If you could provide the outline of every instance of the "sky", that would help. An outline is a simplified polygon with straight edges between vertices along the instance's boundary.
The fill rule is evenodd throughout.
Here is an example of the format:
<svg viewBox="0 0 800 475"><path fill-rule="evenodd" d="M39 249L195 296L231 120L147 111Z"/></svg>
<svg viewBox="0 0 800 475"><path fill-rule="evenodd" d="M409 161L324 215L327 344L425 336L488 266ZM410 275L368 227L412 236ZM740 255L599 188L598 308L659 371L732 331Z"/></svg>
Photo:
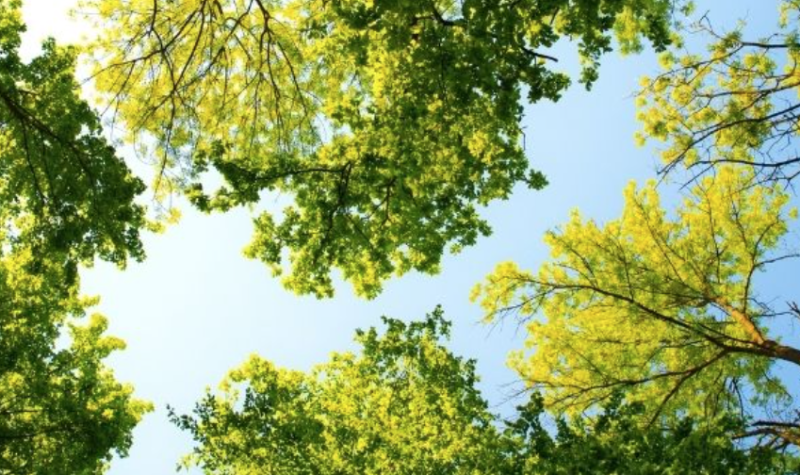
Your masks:
<svg viewBox="0 0 800 475"><path fill-rule="evenodd" d="M109 333L127 341L128 347L107 360L119 380L134 384L137 396L152 401L157 408L136 428L129 458L113 460L111 475L173 474L179 457L191 449L191 440L168 422L165 411L168 404L181 413L188 413L207 387L215 387L225 374L255 352L282 367L303 370L326 361L332 351L352 350L354 329L378 325L381 314L406 320L419 319L440 304L454 325L450 348L458 355L477 359L482 392L495 412L509 416L520 399L511 397L522 385L504 363L508 351L521 348L525 333L512 320L492 327L480 324L481 308L469 302L469 291L500 262L511 260L534 270L549 254L542 240L545 231L567 221L570 211L578 207L583 215L601 221L616 218L622 209L622 190L630 180L642 181L654 177L655 161L652 148L635 148L633 136L638 127L632 96L641 75L657 72L654 53L623 58L613 52L604 59L599 81L589 94L576 84L557 104L543 103L526 108L524 122L527 153L533 167L546 173L551 185L539 192L519 188L508 201L492 203L483 213L495 231L458 255L445 257L439 276L409 274L386 283L384 293L371 302L357 298L347 283L339 282L333 300L299 297L285 290L261 263L244 258L241 251L250 238L252 216L244 209L221 215L204 215L179 202L184 217L164 234L145 236L146 262L130 264L124 272L103 263L82 272L82 291L103 298L97 310L110 318ZM87 27L66 17L73 0L25 0L24 15L28 29L23 50L32 55L43 38L53 35L60 42L79 41ZM725 11L718 14L725 21L745 17L754 24L771 25L775 17L774 2L753 1L725 1ZM787 266L770 276L770 289L781 298L791 298L792 267ZM574 72L577 60L571 49L559 54L558 68ZM128 149L120 150L135 170L142 167ZM723 2L707 2L715 15Z"/></svg>

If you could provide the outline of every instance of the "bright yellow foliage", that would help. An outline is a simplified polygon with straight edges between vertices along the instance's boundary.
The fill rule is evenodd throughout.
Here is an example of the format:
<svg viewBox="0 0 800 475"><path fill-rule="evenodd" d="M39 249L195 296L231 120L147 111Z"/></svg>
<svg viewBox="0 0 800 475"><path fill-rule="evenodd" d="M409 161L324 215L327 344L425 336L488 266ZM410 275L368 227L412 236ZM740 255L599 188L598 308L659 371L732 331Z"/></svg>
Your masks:
<svg viewBox="0 0 800 475"><path fill-rule="evenodd" d="M552 257L535 273L523 271L512 263L501 264L473 294L485 309L487 321L512 313L529 320L526 350L512 354L510 364L530 386L542 389L546 404L557 410L582 411L622 390L630 400L646 403L650 418L662 414L691 414L705 416L739 404L741 393L746 406L755 400L776 402L786 395L781 385L768 374L773 361L782 359L799 365L798 352L771 339L763 319L773 312L758 299L753 278L770 263L784 258L779 240L787 231L788 195L781 187L757 185L753 173L729 166L699 181L671 217L661 205L654 181L639 190L632 183L626 190L623 217L601 226L574 213L568 224L546 236Z"/></svg>
<svg viewBox="0 0 800 475"><path fill-rule="evenodd" d="M665 142L667 146L661 153L665 173L679 165L692 168L696 177L715 164L732 163L751 165L763 179L791 181L797 176L799 161L791 144L797 138L800 79L797 66L800 52L798 41L797 19L800 5L797 1L780 1L781 19L778 30L768 38L747 38L744 27L725 33L717 32L704 20L698 26L711 41L707 54L679 54L674 50L661 55L661 65L665 72L654 78L643 78L641 91L637 103L642 129L637 135L637 141L643 144L647 138Z"/></svg>

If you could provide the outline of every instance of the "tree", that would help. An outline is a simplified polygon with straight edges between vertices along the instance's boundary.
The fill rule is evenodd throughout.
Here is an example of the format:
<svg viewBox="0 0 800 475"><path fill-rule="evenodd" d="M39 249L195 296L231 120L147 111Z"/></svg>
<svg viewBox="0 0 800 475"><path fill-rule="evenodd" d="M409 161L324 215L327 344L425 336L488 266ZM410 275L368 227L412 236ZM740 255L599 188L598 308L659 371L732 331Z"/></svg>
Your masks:
<svg viewBox="0 0 800 475"><path fill-rule="evenodd" d="M797 136L800 104L797 100L800 83L798 64L800 53L797 24L800 2L793 0L780 1L781 17L779 27L775 33L764 39L745 39L744 24L732 31L723 33L715 29L706 14L696 27L711 40L708 55L693 54L668 51L660 57L665 72L652 79L643 78L639 104L643 130L638 138L643 142L648 138L667 142L668 146L662 153L664 174L679 166L691 168L693 175L698 176L718 164L735 163L753 167L763 180L790 182L800 174L800 158L796 153L794 141Z"/></svg>
<svg viewBox="0 0 800 475"><path fill-rule="evenodd" d="M17 54L24 25L20 23L20 1L0 0L0 206L0 474L101 473L114 453L124 456L131 444L131 431L143 414L151 410L150 404L132 397L132 387L117 382L102 360L125 345L121 340L103 335L107 325L105 318L94 314L84 326L78 323L93 300L78 297L78 264L91 264L98 257L123 266L128 258L142 259L144 255L138 233L145 225L144 208L133 201L144 189L101 135L98 117L79 96L74 76L75 49L57 47L53 41L45 42L42 55L25 64Z"/></svg>
<svg viewBox="0 0 800 475"><path fill-rule="evenodd" d="M151 405L132 396L132 386L118 383L102 361L112 352L124 348L122 340L102 335L108 325L104 317L93 314L88 324L80 325L78 320L94 301L78 296L77 283L64 284L74 278L61 262L38 257L30 247L6 251L8 240L3 238L4 247L0 259L0 474L98 474L103 472L113 453L125 456L132 442L131 431L145 413L153 409ZM69 329L69 339L61 334Z"/></svg>
<svg viewBox="0 0 800 475"><path fill-rule="evenodd" d="M700 423L690 418L683 418L671 425L643 427L637 422L644 409L641 404L623 404L621 395L615 395L594 417L579 417L570 421L562 418L555 421L555 430L547 430L544 406L540 396L534 392L527 404L518 407L517 419L507 422L502 436L505 471L499 473L535 475L551 475L573 473L606 475L610 473L638 475L672 473L727 474L785 474L797 469L797 460L792 456L779 453L765 447L739 448L730 440L730 433L741 429L740 421L728 416L715 420L714 424Z"/></svg>
<svg viewBox="0 0 800 475"><path fill-rule="evenodd" d="M502 263L473 294L480 299L489 320L513 313L529 319L527 347L533 351L515 353L510 363L531 387L542 389L546 407L574 414L589 409L623 389L628 401L644 404L648 424L682 415L708 419L717 414L735 411L751 418L747 434L762 436L775 445L798 444L799 426L789 393L770 370L780 361L793 367L800 365L800 351L772 335L769 320L796 314L797 308L771 309L768 298L759 294L755 279L772 264L797 255L783 248L781 238L787 233L787 221L798 213L787 206L789 195L778 186L753 185L754 173L730 165L699 181L671 218L661 206L653 181L638 192L632 184L625 192L626 204L622 217L601 227L575 214L564 228L547 234L546 240L552 249L552 259L541 266L537 274L520 270L514 263Z"/></svg>
<svg viewBox="0 0 800 475"><path fill-rule="evenodd" d="M596 79L599 57L611 49L613 30L623 51L636 51L645 37L659 50L668 45L672 13L683 1L661 0L459 2L447 0L359 1L195 0L176 2L142 0L92 0L87 2L102 33L90 49L96 59L96 88L103 93L114 120L120 120L130 133L128 139L157 157L156 194L181 189L200 210L211 211L258 203L266 192L286 193L294 199L278 219L272 209L255 218L255 236L245 253L266 263L276 275L287 272L282 282L295 292L331 296L331 270L338 267L360 295L375 297L387 277L413 270L436 273L445 249L457 251L491 230L475 208L508 197L514 185L523 182L536 189L546 184L543 174L529 170L521 141L522 90L527 90L529 102L558 98L570 80L547 66L557 60L545 52L562 37L576 38L584 65L581 81L589 85ZM224 180L218 190L209 193L203 186L218 175Z"/></svg>
<svg viewBox="0 0 800 475"><path fill-rule="evenodd" d="M475 387L474 362L454 356L439 343L439 339L448 334L449 324L438 309L424 321L407 324L397 320L383 319L388 329L380 337L374 329L356 334L362 352L334 354L329 362L316 367L309 373L279 369L257 356L253 356L241 367L231 372L221 384L219 394L209 393L195 408L193 416L173 416L173 420L181 429L189 431L200 445L186 458L184 466L200 466L206 473L359 474L494 473L489 448L497 436L487 405Z"/></svg>
<svg viewBox="0 0 800 475"><path fill-rule="evenodd" d="M672 425L643 427L637 422L644 409L641 404L623 404L621 395L615 395L595 417L579 417L570 421L562 418L556 420L555 430L547 430L543 400L534 392L527 404L518 407L517 419L507 422L502 436L504 471L498 473L536 475L579 474L635 474L639 475L672 473L713 474L785 474L797 469L797 459L764 447L744 449L738 447L730 440L730 433L741 429L740 421L728 416L715 420L714 424L700 423L690 418L682 418Z"/></svg>
<svg viewBox="0 0 800 475"><path fill-rule="evenodd" d="M486 410L487 405L475 387L474 362L455 357L438 342L449 327L438 309L424 321L407 324L384 318L387 328L382 336L373 329L358 333L361 354L338 354L309 373L283 370L256 356L228 375L217 394L208 393L191 415L171 417L179 427L190 432L199 446L185 459L185 466L197 465L209 474L375 474L379 473L551 475L568 473L627 474L695 473L786 473L796 460L767 449L742 450L734 445L728 435L742 426L736 418L724 417L702 428L691 419L682 419L671 425L643 428L636 423L642 405L624 405L617 396L594 418L558 419L555 429L549 428L541 397L536 392L511 421L502 422Z"/></svg>
<svg viewBox="0 0 800 475"><path fill-rule="evenodd" d="M4 159L0 163L0 218L6 227L16 219L34 219L33 223L25 228L27 234L7 235L10 240L27 242L34 247L37 255L46 255L51 252L70 255L69 265L92 262L96 256L123 266L129 256L140 260L144 255L138 232L145 226L144 208L133 201L145 189L102 136L99 120L87 103L80 99L77 83L74 78L75 48L58 48L52 40L44 43L42 55L25 64L19 58L20 34L25 28L20 19L20 0L1 0L0 5L0 153Z"/></svg>

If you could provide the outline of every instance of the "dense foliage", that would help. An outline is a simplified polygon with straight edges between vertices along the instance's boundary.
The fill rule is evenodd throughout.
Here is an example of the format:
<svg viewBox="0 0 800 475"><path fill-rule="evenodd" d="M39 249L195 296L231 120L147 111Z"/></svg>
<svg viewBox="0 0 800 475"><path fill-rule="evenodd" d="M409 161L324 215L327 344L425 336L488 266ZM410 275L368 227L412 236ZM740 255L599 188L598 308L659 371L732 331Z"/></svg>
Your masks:
<svg viewBox="0 0 800 475"><path fill-rule="evenodd" d="M541 398L534 394L527 404L518 408L519 413L516 420L507 422L503 437L503 471L494 473L542 475L581 474L629 474L644 475L669 474L778 474L795 473L798 468L797 460L768 448L760 447L743 450L731 441L730 435L741 429L740 421L727 415L712 421L683 418L668 425L656 425L642 426L639 421L645 408L640 404L622 404L621 394L613 396L593 418L582 417L570 420L558 419L554 430L545 426L545 410Z"/></svg>
<svg viewBox="0 0 800 475"><path fill-rule="evenodd" d="M24 232L11 233L7 238L28 243L41 255L67 253L72 262L91 262L97 256L123 266L129 256L140 260L144 255L138 232L145 224L143 207L133 201L144 190L144 185L130 173L128 168L102 136L99 119L85 101L81 100L74 74L76 51L72 48L60 48L52 41L45 42L41 55L26 64L19 59L20 34L25 29L20 19L20 1L5 0L0 3L0 152L0 218L6 227L21 216L31 217Z"/></svg>
<svg viewBox="0 0 800 475"><path fill-rule="evenodd" d="M295 292L332 296L331 270L338 267L360 295L374 298L386 278L409 271L437 272L443 252L472 245L491 228L478 214L478 206L508 197L514 185L523 181L538 189L546 183L544 176L528 169L520 125L524 89L530 102L558 99L570 78L549 68L556 59L546 53L560 38L575 38L584 65L582 79L588 86L596 79L599 57L610 50L614 33L624 51L638 50L644 37L660 50L670 42L670 24L676 3L670 0L602 1L400 1L132 0L94 0L89 3L101 32L91 51L96 57L96 86L130 133L129 140L145 148L157 165L156 191L182 190L202 210L220 210L260 202L266 191L287 193L294 201L281 212L265 211L255 220L255 236L246 253L267 263L276 275L287 272L282 282ZM215 170L225 181L217 191L206 191L208 170Z"/></svg>
<svg viewBox="0 0 800 475"><path fill-rule="evenodd" d="M570 412L587 410L624 388L627 400L644 404L643 423L688 414L701 418L733 409L748 416L750 427L744 434L770 446L800 445L800 422L791 393L773 370L779 361L792 372L800 363L800 348L782 342L789 321L800 316L800 308L793 302L780 303L758 284L759 275L780 261L798 257L796 242L788 231L798 212L788 205L791 195L785 185L796 177L797 90L797 1L781 2L780 30L766 39L746 41L740 29L724 35L713 30L706 15L697 28L712 38L708 56L667 51L661 58L667 72L653 79L644 78L639 102L644 129L639 138L657 138L669 144L661 154L669 180L677 176L678 164L689 168L690 192L671 214L661 205L654 181L638 192L632 184L625 192L626 206L621 218L600 226L576 213L567 225L546 235L553 255L536 273L521 270L512 262L501 264L473 294L482 301L488 320L511 313L530 320L528 350L515 353L510 362L529 385L542 389L547 408Z"/></svg>
<svg viewBox="0 0 800 475"><path fill-rule="evenodd" d="M510 196L515 185L546 186L545 176L529 167L521 125L524 104L558 99L572 79L555 69L555 46L577 45L581 82L589 88L597 80L600 57L611 50L640 51L646 39L659 53L664 73L641 81L639 139L664 141L662 181L626 188L623 216L601 225L575 211L567 224L545 235L552 255L535 273L504 262L474 292L489 322L512 315L527 321L527 347L512 354L510 363L530 390L530 400L507 422L492 414L476 386L475 362L455 356L443 345L451 327L438 309L421 323L384 319L387 329L357 332L357 353L340 353L308 372L284 370L256 355L233 371L186 416L171 412L172 422L192 435L197 445L181 464L213 474L330 474L797 473L800 421L790 380L781 378L800 367L800 349L787 338L788 319L800 318L800 305L774 298L758 284L763 271L798 255L791 227L796 219L791 186L800 169L796 151L800 0L782 0L779 28L765 39L745 39L744 26L722 33L704 16L696 26L710 42L707 55L680 50L674 21L692 6L678 0L84 0L98 36L82 50L89 56L102 115L83 101L75 75L77 49L46 40L38 57L22 61L20 0L0 0L0 474L103 473L114 455L125 456L132 443L132 429L152 407L115 378L103 361L125 343L105 334L108 320L98 314L81 321L96 299L79 296L79 267L102 259L120 266L145 257L140 232L159 229L140 200L145 188L104 136L100 116L125 130L124 141L156 167L151 190L158 207L180 192L205 213L243 207L259 210L247 256L263 260L296 293L333 296L332 272L339 270L361 296L375 298L387 278L414 270L434 274L447 250L457 252L491 231L479 208ZM680 203L662 205L663 188L677 179L686 183ZM265 204L267 194L288 197L283 211Z"/></svg>
<svg viewBox="0 0 800 475"><path fill-rule="evenodd" d="M93 300L78 297L76 285L65 283L71 278L61 262L37 258L29 247L0 252L0 474L94 474L103 472L113 453L125 456L132 442L131 432L142 416L151 409L150 404L132 397L132 386L118 383L102 361L112 352L125 347L121 340L103 335L108 323L102 315L94 314L86 324L78 321Z"/></svg>
<svg viewBox="0 0 800 475"><path fill-rule="evenodd" d="M406 324L394 319L383 319L388 329L380 336L374 328L357 334L360 353L333 354L330 361L306 373L279 369L256 355L222 381L219 392L209 392L190 415L173 416L173 422L191 433L198 444L185 461L185 467L198 466L207 474L438 474L513 474L548 475L578 473L597 474L648 474L679 473L752 474L784 473L797 462L768 449L743 450L732 443L729 435L742 428L738 420L727 416L701 425L686 417L666 426L641 427L637 418L643 410L642 405L623 405L617 396L594 418L561 419L549 428L541 398L535 393L512 420L503 423L487 411L487 405L475 387L474 363L454 356L440 341L449 331L439 309L423 321Z"/></svg>
<svg viewBox="0 0 800 475"><path fill-rule="evenodd" d="M20 20L20 1L0 1L0 474L93 474L103 472L114 453L125 456L131 444L131 431L151 405L132 397L132 387L117 382L103 361L111 352L124 348L122 340L102 335L108 325L104 317L94 314L86 324L79 321L93 300L79 297L77 265L92 263L97 256L123 266L128 258L144 257L138 231L145 225L143 208L133 200L144 188L100 135L99 119L80 97L73 77L75 50L58 48L52 40L44 43L42 55L25 64L19 58L20 35L24 28Z"/></svg>
<svg viewBox="0 0 800 475"><path fill-rule="evenodd" d="M309 374L279 369L256 355L232 373L220 384L221 394L209 393L195 410L195 416L174 417L174 421L182 428L190 431L201 445L186 460L186 465L198 465L208 473L354 474L491 473L492 461L488 450L496 436L486 404L475 387L474 362L455 357L438 342L439 338L447 334L449 325L438 311L424 321L407 325L397 320L385 320L388 328L383 336L374 331L359 332L356 339L363 349L360 354L334 354L330 362L317 366Z"/></svg>
<svg viewBox="0 0 800 475"><path fill-rule="evenodd" d="M771 308L755 290L757 273L775 262L796 256L780 249L789 218L796 218L796 209L787 210L788 195L778 186L752 185L753 173L728 166L700 181L671 218L661 206L654 182L638 192L632 184L626 191L626 206L621 218L601 227L575 213L565 228L549 233L546 239L552 250L552 260L544 264L536 274L520 270L514 263L503 263L475 291L490 320L509 312L532 318L541 310L544 318L533 318L528 327L530 353L515 353L511 363L527 383L542 390L549 408L582 412L624 388L630 400L646 404L650 420L682 414L703 417L734 409L750 413L754 404L758 412L774 404L775 432L797 444L795 416L787 390L769 371L776 360L800 366L800 350L780 343L770 335L766 320L788 314Z"/></svg>

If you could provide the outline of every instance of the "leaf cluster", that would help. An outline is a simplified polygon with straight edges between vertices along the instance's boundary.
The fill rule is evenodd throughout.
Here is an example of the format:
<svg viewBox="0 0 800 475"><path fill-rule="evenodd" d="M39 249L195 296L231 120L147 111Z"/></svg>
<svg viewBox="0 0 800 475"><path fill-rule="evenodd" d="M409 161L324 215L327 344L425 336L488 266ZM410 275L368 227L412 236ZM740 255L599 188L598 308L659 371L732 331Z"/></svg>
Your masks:
<svg viewBox="0 0 800 475"><path fill-rule="evenodd" d="M596 79L599 57L610 50L614 34L625 51L637 50L643 37L662 50L670 41L672 13L678 3L670 0L622 1L405 1L318 0L306 1L226 0L94 0L87 2L101 32L90 50L94 57L96 86L118 120L130 131L129 141L142 145L156 159L156 190L181 189L200 210L211 211L259 203L267 192L287 194L293 201L281 212L269 209L255 219L255 235L245 254L265 262L294 292L332 296L331 269L338 268L361 296L375 297L388 277L414 270L435 274L447 249L456 252L491 231L477 210L492 201L507 198L518 182L540 189L547 182L541 173L530 170L523 151L521 120L524 89L530 102L559 99L570 78L549 66L558 59L547 53L561 37L575 39L584 62L582 81L589 85ZM222 177L223 185L214 191L206 190L209 175Z"/></svg>
<svg viewBox="0 0 800 475"><path fill-rule="evenodd" d="M731 441L730 434L741 429L741 421L727 415L705 425L687 417L663 426L642 426L638 421L645 408L640 404L625 404L618 393L594 416L558 420L554 428L548 422L542 398L535 392L510 421L501 421L491 414L477 389L473 363L452 355L440 342L449 326L438 309L424 320L407 324L395 319L384 319L386 329L381 335L374 328L356 335L360 353L333 354L330 361L306 373L279 369L255 355L227 376L217 392L209 392L189 416L172 413L173 422L193 436L197 445L185 461L184 467L198 466L208 474L367 474L390 473L415 474L509 474L550 475L574 473L621 474L701 473L705 474L786 473L797 461L764 448L742 450Z"/></svg>
<svg viewBox="0 0 800 475"><path fill-rule="evenodd" d="M144 188L102 136L98 117L80 97L74 77L76 50L57 47L51 39L43 44L43 54L26 63L19 58L20 35L23 31L19 1L0 0L0 199L0 474L103 473L114 453L125 456L131 444L131 430L152 405L133 397L131 386L118 382L103 361L111 352L125 348L122 340L104 335L108 323L102 315L92 315L87 323L79 323L94 300L79 297L77 265L91 265L97 257L123 266L128 258L141 259L144 255L138 232L145 226L144 209L134 201Z"/></svg>
<svg viewBox="0 0 800 475"><path fill-rule="evenodd" d="M797 19L800 5L796 0L780 1L781 19L775 32L764 38L747 38L743 24L730 31L722 31L713 27L709 16L703 16L694 29L709 40L708 52L700 54L675 49L663 52L660 61L664 72L652 78L644 77L638 99L639 115L643 128L637 135L640 144L650 138L667 144L661 154L664 174L681 167L689 168L696 178L719 164L737 164L754 168L762 180L790 182L797 177L800 160L793 145L797 135L800 83Z"/></svg>
<svg viewBox="0 0 800 475"><path fill-rule="evenodd" d="M546 236L553 255L536 274L520 270L512 263L501 264L474 293L474 298L480 298L488 319L513 313L529 320L527 346L532 351L515 353L510 362L528 384L542 390L548 408L573 413L584 411L624 389L628 401L644 403L649 423L681 414L704 419L730 411L751 415L769 410L777 426L787 423L779 438L796 443L791 397L770 370L777 361L800 365L800 351L771 337L768 320L791 314L771 308L755 291L757 274L774 263L797 255L781 248L780 244L796 211L787 209L788 195L780 186L753 185L754 172L730 166L719 169L717 175L700 180L671 218L661 205L654 181L638 192L632 184L626 191L626 206L621 218L601 227L575 214L567 226Z"/></svg>

